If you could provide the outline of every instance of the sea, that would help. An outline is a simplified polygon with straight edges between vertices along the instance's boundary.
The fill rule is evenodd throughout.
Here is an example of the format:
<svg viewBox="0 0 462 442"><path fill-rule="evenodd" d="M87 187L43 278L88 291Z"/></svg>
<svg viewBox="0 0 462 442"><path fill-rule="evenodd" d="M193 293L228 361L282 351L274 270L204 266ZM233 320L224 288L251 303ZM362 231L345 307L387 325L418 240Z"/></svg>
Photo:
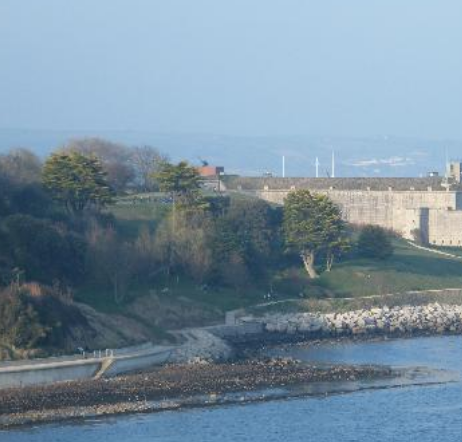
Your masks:
<svg viewBox="0 0 462 442"><path fill-rule="evenodd" d="M445 373L440 382L415 385L395 385L391 388L367 388L340 394L331 394L265 401L261 402L169 411L151 414L131 415L55 424L27 427L0 432L0 442L127 442L131 441L194 442L231 442L244 441L259 442L304 441L329 442L334 441L453 442L462 440L462 336L446 336L405 339L396 339L374 342L358 342L328 343L315 346L300 346L272 349L270 354L288 356L315 363L326 363L383 364L404 368L408 367L428 369L436 373Z"/></svg>

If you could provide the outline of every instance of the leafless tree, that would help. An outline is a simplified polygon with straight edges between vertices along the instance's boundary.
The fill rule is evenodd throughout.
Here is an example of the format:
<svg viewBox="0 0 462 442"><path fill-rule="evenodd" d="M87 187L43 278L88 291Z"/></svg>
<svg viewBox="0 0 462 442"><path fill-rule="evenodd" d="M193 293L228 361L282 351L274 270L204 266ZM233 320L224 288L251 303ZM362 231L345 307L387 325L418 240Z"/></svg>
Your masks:
<svg viewBox="0 0 462 442"><path fill-rule="evenodd" d="M132 149L131 156L131 161L133 165L137 182L140 188L144 191L152 191L155 187L155 180L153 177L155 173L159 170L162 164L168 161L168 157L152 146L145 145L143 146L136 146Z"/></svg>

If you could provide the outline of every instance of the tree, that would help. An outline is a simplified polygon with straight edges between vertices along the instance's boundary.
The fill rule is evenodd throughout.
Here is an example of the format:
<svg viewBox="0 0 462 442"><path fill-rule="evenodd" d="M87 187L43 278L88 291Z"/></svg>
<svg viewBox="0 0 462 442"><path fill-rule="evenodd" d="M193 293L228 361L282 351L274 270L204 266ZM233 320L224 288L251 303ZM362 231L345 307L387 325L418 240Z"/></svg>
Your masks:
<svg viewBox="0 0 462 442"><path fill-rule="evenodd" d="M35 154L28 150L23 148L11 149L7 154L0 155L0 174L8 178L11 182L16 183L25 184L38 183L40 180L42 164L39 158Z"/></svg>
<svg viewBox="0 0 462 442"><path fill-rule="evenodd" d="M227 262L231 256L236 254L240 257L243 264L255 275L263 273L267 268L273 258L276 247L280 245L280 221L276 216L276 211L267 202L257 199L231 199L229 206L225 209L225 213L218 217L213 238L216 260Z"/></svg>
<svg viewBox="0 0 462 442"><path fill-rule="evenodd" d="M159 172L153 175L158 181L160 190L167 193L172 197L174 205L191 207L199 205L203 202L200 194L201 182L201 178L196 168L190 165L185 161L181 161L176 165L169 163L164 163Z"/></svg>
<svg viewBox="0 0 462 442"><path fill-rule="evenodd" d="M10 209L9 204L10 206L10 200L9 198L11 190L11 182L6 176L2 175L2 171L0 169L0 217L8 213Z"/></svg>
<svg viewBox="0 0 462 442"><path fill-rule="evenodd" d="M137 146L132 149L130 157L130 160L133 167L137 186L146 192L154 190L156 182L156 174L160 171L162 167L168 160L167 156L160 153L156 148L146 145L144 146Z"/></svg>
<svg viewBox="0 0 462 442"><path fill-rule="evenodd" d="M50 193L53 198L63 204L69 213L78 214L90 207L100 208L111 202L113 197L113 192L108 183L104 172L100 162L96 157L86 156L76 152L68 153L55 153L49 157L44 166L42 180L45 187Z"/></svg>
<svg viewBox="0 0 462 442"><path fill-rule="evenodd" d="M113 228L103 229L95 223L92 228L88 233L88 250L86 263L88 272L96 282L100 282L103 286L112 288L114 303L121 304L124 300L128 289L134 275L135 260L135 253L133 245L123 240Z"/></svg>
<svg viewBox="0 0 462 442"><path fill-rule="evenodd" d="M169 274L172 270L178 274L182 273L187 275L197 282L203 283L211 273L213 263L212 248L210 242L211 221L206 212L195 212L193 213L182 211L177 214L175 225L175 229L171 229L171 219L167 217L164 222L160 225L156 231L155 240L155 246L159 257L162 262L167 264L167 268L163 266Z"/></svg>
<svg viewBox="0 0 462 442"><path fill-rule="evenodd" d="M193 212L204 208L204 201L200 193L201 183L201 179L196 168L190 165L185 161L181 161L176 165L169 163L164 164L159 172L154 175L158 182L161 191L168 193L172 200L172 212L169 219L170 232L168 236L173 239L177 228L177 208L184 212ZM168 272L169 274L175 262L175 249L173 241L168 248Z"/></svg>
<svg viewBox="0 0 462 442"><path fill-rule="evenodd" d="M315 267L317 255L324 250L331 256L330 260L332 264L332 257L344 236L345 226L338 207L326 196L313 194L306 190L301 189L289 193L285 201L283 227L286 246L288 251L293 251L299 254L302 259L305 269L311 278L319 277Z"/></svg>
<svg viewBox="0 0 462 442"><path fill-rule="evenodd" d="M70 140L60 151L68 153L76 152L89 157L93 156L98 158L106 174L107 181L113 190L118 193L125 191L135 178L135 170L131 161L132 155L132 151L126 146L122 144L116 143L99 138L83 138Z"/></svg>
<svg viewBox="0 0 462 442"><path fill-rule="evenodd" d="M362 229L358 239L357 245L358 255L368 258L383 260L390 258L393 254L394 250L390 235L386 230L378 226L368 225Z"/></svg>
<svg viewBox="0 0 462 442"><path fill-rule="evenodd" d="M327 243L326 252L326 271L330 272L332 268L336 258L340 257L351 249L350 239L343 235L343 231L336 239L333 239Z"/></svg>

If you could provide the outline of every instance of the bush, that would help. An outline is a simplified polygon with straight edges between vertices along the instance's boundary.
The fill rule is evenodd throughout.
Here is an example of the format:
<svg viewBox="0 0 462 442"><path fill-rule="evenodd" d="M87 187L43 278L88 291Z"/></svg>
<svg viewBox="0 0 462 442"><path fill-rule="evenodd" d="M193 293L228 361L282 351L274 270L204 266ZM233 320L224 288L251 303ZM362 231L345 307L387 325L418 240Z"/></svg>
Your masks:
<svg viewBox="0 0 462 442"><path fill-rule="evenodd" d="M18 215L8 216L4 222L4 238L6 238L8 254L14 266L24 270L27 280L35 280L46 283L51 283L56 279L62 281L77 281L83 270L85 245L80 237L65 230L61 231L48 221L37 219L28 215Z"/></svg>
<svg viewBox="0 0 462 442"><path fill-rule="evenodd" d="M374 226L370 225L363 228L360 233L357 244L357 251L360 256L367 258L384 260L389 258L393 255L394 251L390 233L378 226Z"/></svg>
<svg viewBox="0 0 462 442"><path fill-rule="evenodd" d="M46 336L48 329L41 324L36 310L25 292L21 290L16 291L9 289L0 294L0 335L2 343L18 348L27 349L35 347L39 341Z"/></svg>
<svg viewBox="0 0 462 442"><path fill-rule="evenodd" d="M32 284L14 285L0 291L0 344L16 349L57 348L63 348L68 340L70 327L77 325L88 326L88 322L81 313L69 300L67 294L63 295L62 290L57 287L48 287L33 283Z"/></svg>

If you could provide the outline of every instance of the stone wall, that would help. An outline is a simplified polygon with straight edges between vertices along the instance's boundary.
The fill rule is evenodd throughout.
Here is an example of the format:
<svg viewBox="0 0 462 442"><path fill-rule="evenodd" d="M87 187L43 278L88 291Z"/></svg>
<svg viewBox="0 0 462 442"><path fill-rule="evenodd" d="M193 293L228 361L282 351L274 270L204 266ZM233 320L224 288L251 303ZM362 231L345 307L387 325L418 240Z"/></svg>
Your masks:
<svg viewBox="0 0 462 442"><path fill-rule="evenodd" d="M428 234L429 243L433 245L453 247L462 247L462 210L453 211L453 210L442 210L435 210L429 211L429 236Z"/></svg>
<svg viewBox="0 0 462 442"><path fill-rule="evenodd" d="M361 177L355 178L286 178L274 177L270 178L256 177L224 177L223 179L227 188L231 190L249 190L249 191L262 189L265 185L272 189L289 189L294 186L300 188L318 189L320 190L332 187L338 190L365 190L369 189L382 191L392 189L398 191L415 190L426 191L430 188L437 191L442 191L447 189L443 186L443 179L439 177L415 178L365 178ZM452 187L456 189L457 185Z"/></svg>
<svg viewBox="0 0 462 442"><path fill-rule="evenodd" d="M413 240L415 231L420 229L422 237L431 244L462 247L462 191L454 185L450 190L444 189L442 178L341 178L337 179L319 178L235 178L226 184L229 189L256 196L274 204L282 204L290 191L304 189L326 195L340 207L345 220L353 224L364 225L368 224L377 225L394 231L406 238Z"/></svg>
<svg viewBox="0 0 462 442"><path fill-rule="evenodd" d="M459 193L452 191L363 191L327 189L315 192L326 195L340 207L345 220L353 224L363 225L368 224L377 225L395 231L407 239L413 239L412 231L419 229L427 233L429 239L437 237L440 242L445 240L448 245L451 240L454 246L462 244L462 223L457 224L458 216L462 211L458 212ZM277 190L263 189L254 192L256 196L274 204L282 204L291 190ZM440 216L429 216L436 211Z"/></svg>

